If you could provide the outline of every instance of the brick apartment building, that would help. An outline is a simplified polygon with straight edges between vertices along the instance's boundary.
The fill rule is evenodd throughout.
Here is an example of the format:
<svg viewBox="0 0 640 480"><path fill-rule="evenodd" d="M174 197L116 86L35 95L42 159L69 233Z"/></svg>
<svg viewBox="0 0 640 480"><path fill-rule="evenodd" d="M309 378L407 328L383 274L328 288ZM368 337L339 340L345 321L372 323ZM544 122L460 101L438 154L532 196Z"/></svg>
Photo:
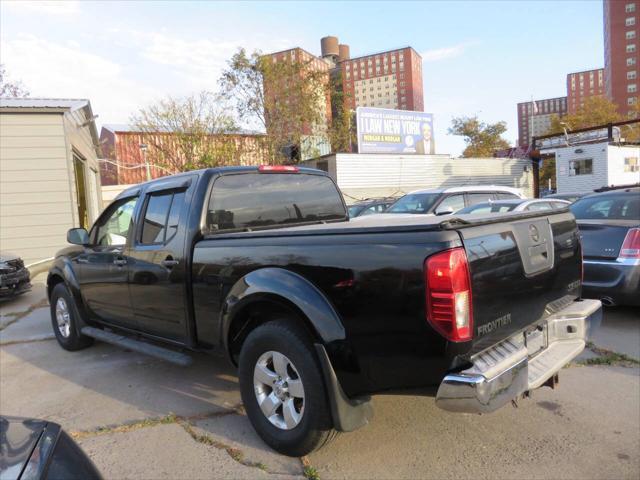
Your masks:
<svg viewBox="0 0 640 480"><path fill-rule="evenodd" d="M632 112L638 101L638 90L640 82L638 72L640 68L639 44L640 12L640 0L604 0L604 11L605 90L607 97L617 105L619 113L626 116Z"/></svg>
<svg viewBox="0 0 640 480"><path fill-rule="evenodd" d="M307 62L312 69L326 71L330 75L342 74L341 86L347 108L353 110L361 106L386 108L417 111L424 111L422 71L422 58L413 48L408 47L351 58L349 45L340 44L337 37L329 36L321 38L321 56L316 56L300 48L293 48L285 51L268 54L276 61L291 59ZM331 112L328 113L327 121L331 120ZM264 90L268 90L267 84Z"/></svg>
<svg viewBox="0 0 640 480"><path fill-rule="evenodd" d="M171 165L155 165L150 151L154 144L161 145L165 151L171 152L173 145L172 133L150 133L142 132L131 126L125 125L104 125L101 130L100 139L103 160L100 164L100 175L102 185L117 185L136 184L146 181L149 177L153 179L168 175L177 172L180 161L175 159ZM237 155L232 154L232 159L227 163L231 165L257 165L268 163L266 151L261 147L260 139L263 135L243 133L224 134L225 142L230 139L235 143ZM149 160L149 175L146 165ZM223 138L222 134L214 137ZM145 144L146 150L141 148Z"/></svg>
<svg viewBox="0 0 640 480"><path fill-rule="evenodd" d="M573 114L583 105L585 98L596 96L603 96L605 93L604 68L585 71L575 72L567 74L567 109L569 114Z"/></svg>
<svg viewBox="0 0 640 480"><path fill-rule="evenodd" d="M564 116L567 112L567 97L558 97L556 98L544 99L518 103L517 107L518 123L518 146L525 148L529 146L533 136L539 136L547 133L551 125L551 119L553 115Z"/></svg>

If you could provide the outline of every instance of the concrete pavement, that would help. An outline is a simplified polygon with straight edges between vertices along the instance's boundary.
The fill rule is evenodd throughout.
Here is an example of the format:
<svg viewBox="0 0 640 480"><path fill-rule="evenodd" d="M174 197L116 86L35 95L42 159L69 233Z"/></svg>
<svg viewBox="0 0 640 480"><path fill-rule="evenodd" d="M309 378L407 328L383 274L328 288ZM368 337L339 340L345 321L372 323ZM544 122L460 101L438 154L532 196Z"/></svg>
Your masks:
<svg viewBox="0 0 640 480"><path fill-rule="evenodd" d="M64 352L54 340L42 340L52 334L47 305L43 303L43 288L34 285L34 290L14 303L3 305L0 338L0 406L1 414L44 418L59 422L74 435L107 478L302 478L302 461L277 455L256 436L242 409L234 371L221 359L196 354L194 365L186 369L102 343L79 352ZM640 367L574 365L562 371L558 390L538 389L531 400L521 401L518 408L507 407L491 415L477 416L455 415L436 409L432 398L416 396L375 396L375 416L371 424L356 432L340 435L334 442L307 459L322 479L352 478L639 478L640 470ZM596 345L633 356L640 325L633 310L608 309Z"/></svg>

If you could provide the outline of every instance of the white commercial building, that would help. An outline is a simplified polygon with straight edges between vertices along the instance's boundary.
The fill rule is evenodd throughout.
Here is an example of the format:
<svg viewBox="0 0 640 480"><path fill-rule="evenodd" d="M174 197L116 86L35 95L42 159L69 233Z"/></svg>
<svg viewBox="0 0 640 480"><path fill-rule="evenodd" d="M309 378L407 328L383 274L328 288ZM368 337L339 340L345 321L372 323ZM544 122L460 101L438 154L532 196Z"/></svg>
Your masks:
<svg viewBox="0 0 640 480"><path fill-rule="evenodd" d="M94 115L88 100L70 99L1 99L0 100L0 250L19 254L28 265L52 257L58 249L67 246L66 231L73 227L89 227L102 209L101 189L98 159L99 144Z"/></svg>
<svg viewBox="0 0 640 480"><path fill-rule="evenodd" d="M429 188L444 188L471 185L498 185L518 188L528 197L533 197L533 177L530 159L490 158L453 158L449 155L381 154L332 154L302 163L302 165L327 171L336 182L348 203L367 198L395 196L400 196L414 190Z"/></svg>
<svg viewBox="0 0 640 480"><path fill-rule="evenodd" d="M559 148L555 148L557 193L582 193L591 192L595 189L607 186L627 185L640 183L640 146L614 142L605 141L596 143L583 144Z"/></svg>

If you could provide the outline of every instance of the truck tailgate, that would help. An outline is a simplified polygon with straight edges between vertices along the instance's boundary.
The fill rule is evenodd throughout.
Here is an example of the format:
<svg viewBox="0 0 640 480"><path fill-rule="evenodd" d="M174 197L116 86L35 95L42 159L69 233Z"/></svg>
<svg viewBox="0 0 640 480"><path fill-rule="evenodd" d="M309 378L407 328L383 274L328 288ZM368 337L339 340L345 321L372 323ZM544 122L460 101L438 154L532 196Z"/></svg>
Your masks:
<svg viewBox="0 0 640 480"><path fill-rule="evenodd" d="M490 221L484 222L474 217L471 225L459 228L468 259L472 286L474 334L472 355L508 338L517 332L534 327L537 323L566 306L581 295L581 248L575 218L568 212L546 214L501 215L501 221L496 223L495 215Z"/></svg>

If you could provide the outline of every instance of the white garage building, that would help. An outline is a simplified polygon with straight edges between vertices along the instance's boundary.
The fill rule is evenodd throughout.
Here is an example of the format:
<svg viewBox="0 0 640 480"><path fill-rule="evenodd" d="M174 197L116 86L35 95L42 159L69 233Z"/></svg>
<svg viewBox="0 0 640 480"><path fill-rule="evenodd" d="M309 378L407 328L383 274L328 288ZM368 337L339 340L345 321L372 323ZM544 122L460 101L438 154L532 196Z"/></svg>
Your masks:
<svg viewBox="0 0 640 480"><path fill-rule="evenodd" d="M2 99L0 101L0 250L15 253L21 256L27 265L52 257L57 250L66 246L66 231L73 227L88 227L97 217L102 207L98 157L99 147L97 131L89 100L79 99Z"/></svg>

